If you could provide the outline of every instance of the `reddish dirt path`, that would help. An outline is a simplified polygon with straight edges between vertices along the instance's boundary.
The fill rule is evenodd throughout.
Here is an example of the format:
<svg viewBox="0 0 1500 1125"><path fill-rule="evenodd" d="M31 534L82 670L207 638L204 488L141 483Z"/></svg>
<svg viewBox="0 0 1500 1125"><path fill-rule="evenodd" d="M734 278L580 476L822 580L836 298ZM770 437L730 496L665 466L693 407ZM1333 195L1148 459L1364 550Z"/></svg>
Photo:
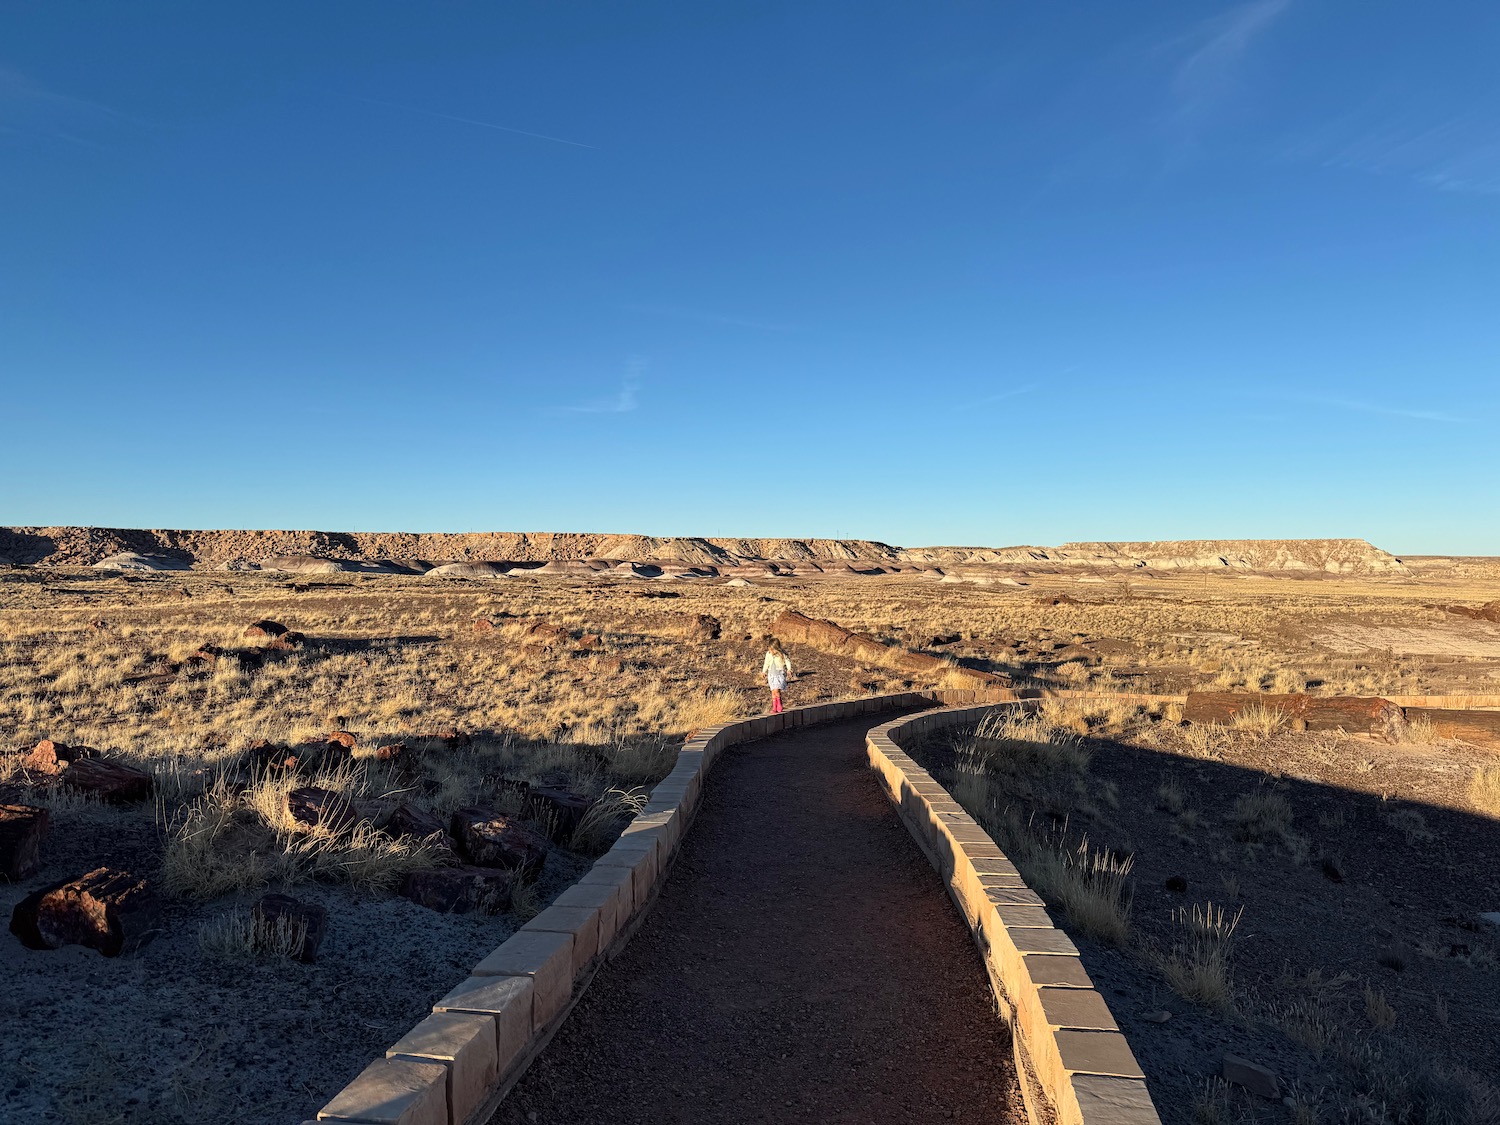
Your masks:
<svg viewBox="0 0 1500 1125"><path fill-rule="evenodd" d="M694 1122L1025 1122L1007 1038L969 934L934 874L879 791L863 752L867 720L807 729L731 749L720 761L669 879L639 932L615 962L605 966L547 1049L522 1078L494 1118L496 1125Z"/></svg>

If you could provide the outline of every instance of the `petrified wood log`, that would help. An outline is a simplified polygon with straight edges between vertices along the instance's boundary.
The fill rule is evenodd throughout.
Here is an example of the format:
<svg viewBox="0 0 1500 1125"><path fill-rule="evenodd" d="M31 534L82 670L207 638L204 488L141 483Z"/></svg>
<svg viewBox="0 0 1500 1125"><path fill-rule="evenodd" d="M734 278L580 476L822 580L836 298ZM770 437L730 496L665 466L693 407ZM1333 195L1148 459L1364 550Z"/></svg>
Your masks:
<svg viewBox="0 0 1500 1125"><path fill-rule="evenodd" d="M1424 719L1430 723L1433 733L1439 737L1457 739L1485 749L1500 749L1500 711L1484 711L1429 708L1406 708L1407 720Z"/></svg>
<svg viewBox="0 0 1500 1125"><path fill-rule="evenodd" d="M77 944L96 949L109 958L137 949L156 934L162 904L144 880L124 871L100 868L79 878L39 890L16 904L9 927L29 949L56 949L68 944Z"/></svg>
<svg viewBox="0 0 1500 1125"><path fill-rule="evenodd" d="M1196 723L1230 724L1241 711L1256 707L1281 712L1290 720L1305 723L1305 729L1314 731L1339 729L1387 736L1400 729L1405 720L1401 708L1388 700L1377 697L1325 697L1296 694L1194 692L1187 695L1183 718Z"/></svg>
<svg viewBox="0 0 1500 1125"><path fill-rule="evenodd" d="M5 804L0 806L0 877L14 882L38 870L40 844L48 829L49 818L47 810L30 806Z"/></svg>
<svg viewBox="0 0 1500 1125"><path fill-rule="evenodd" d="M68 765L61 778L62 784L75 790L93 795L108 803L121 804L145 800L153 793L154 780L149 773L113 760L101 758L79 758Z"/></svg>

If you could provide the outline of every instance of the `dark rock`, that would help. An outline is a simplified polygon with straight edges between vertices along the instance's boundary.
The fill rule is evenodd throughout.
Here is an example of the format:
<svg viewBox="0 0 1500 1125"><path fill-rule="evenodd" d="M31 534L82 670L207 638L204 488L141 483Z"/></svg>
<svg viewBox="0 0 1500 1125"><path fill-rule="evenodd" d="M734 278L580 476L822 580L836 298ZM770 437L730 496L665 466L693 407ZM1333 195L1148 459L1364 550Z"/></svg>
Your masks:
<svg viewBox="0 0 1500 1125"><path fill-rule="evenodd" d="M290 651L302 648L307 641L303 633L292 631L287 632L273 638L266 647L272 650L281 651Z"/></svg>
<svg viewBox="0 0 1500 1125"><path fill-rule="evenodd" d="M515 820L493 810L471 807L457 810L452 816L450 829L464 855L475 865L513 870L523 879L529 880L539 874L548 852L548 841L525 827Z"/></svg>
<svg viewBox="0 0 1500 1125"><path fill-rule="evenodd" d="M310 829L321 828L332 833L350 830L360 820L360 816L352 804L339 793L318 787L303 787L290 792L287 797L289 814L294 820Z"/></svg>
<svg viewBox="0 0 1500 1125"><path fill-rule="evenodd" d="M69 765L61 776L61 783L68 788L92 795L105 802L116 804L131 803L147 799L154 790L154 779L149 773L113 760L101 758L80 758Z"/></svg>
<svg viewBox="0 0 1500 1125"><path fill-rule="evenodd" d="M327 909L318 904L302 902L285 895L273 893L262 897L251 909L256 947L286 948L289 957L307 963L315 961L318 949L327 932L328 922Z"/></svg>
<svg viewBox="0 0 1500 1125"><path fill-rule="evenodd" d="M272 638L281 636L289 632L288 628L282 624L273 620L263 619L253 623L246 628L243 635L248 638Z"/></svg>
<svg viewBox="0 0 1500 1125"><path fill-rule="evenodd" d="M38 890L21 901L13 911L10 928L25 945L34 949L56 949L69 944L84 945L110 958L137 949L156 935L162 904L144 880L127 872L100 868L81 877Z"/></svg>
<svg viewBox="0 0 1500 1125"><path fill-rule="evenodd" d="M385 832L398 837L410 837L422 840L432 840L441 844L449 844L451 840L442 819L435 813L403 801L395 807L385 825Z"/></svg>
<svg viewBox="0 0 1500 1125"><path fill-rule="evenodd" d="M699 614L686 623L685 632L688 639L703 643L719 639L721 632L721 622L711 615Z"/></svg>
<svg viewBox="0 0 1500 1125"><path fill-rule="evenodd" d="M1332 857L1324 857L1321 863L1321 869L1324 876L1330 881L1337 884L1343 883L1345 878L1340 866L1336 859Z"/></svg>
<svg viewBox="0 0 1500 1125"><path fill-rule="evenodd" d="M441 913L466 913L476 909L492 915L510 908L516 878L515 872L490 867L474 866L452 866L411 872L405 877L400 894L417 904Z"/></svg>
<svg viewBox="0 0 1500 1125"><path fill-rule="evenodd" d="M295 772L298 768L303 756L299 751L262 739L258 739L251 743L247 750L249 764L252 772L259 774L278 775L290 772Z"/></svg>
<svg viewBox="0 0 1500 1125"><path fill-rule="evenodd" d="M470 736L454 728L449 728L440 732L437 737L444 742L449 749L456 749L468 747L473 743Z"/></svg>
<svg viewBox="0 0 1500 1125"><path fill-rule="evenodd" d="M1166 879L1165 884L1167 890L1177 893L1186 893L1188 889L1188 882L1184 877L1175 875Z"/></svg>
<svg viewBox="0 0 1500 1125"><path fill-rule="evenodd" d="M564 789L547 787L530 788L523 805L523 816L547 825L550 838L556 843L570 838L593 803L592 799Z"/></svg>
<svg viewBox="0 0 1500 1125"><path fill-rule="evenodd" d="M1225 1081L1242 1087L1255 1095L1270 1099L1279 1098L1279 1082L1275 1073L1268 1068L1230 1054L1224 1054L1222 1062L1222 1076Z"/></svg>
<svg viewBox="0 0 1500 1125"><path fill-rule="evenodd" d="M40 865L39 851L41 842L49 827L49 815L47 810L25 805L0 804L0 877L13 882L32 874Z"/></svg>
<svg viewBox="0 0 1500 1125"><path fill-rule="evenodd" d="M940 647L956 643L961 640L961 634L957 633L946 633L933 636L928 642L930 647Z"/></svg>

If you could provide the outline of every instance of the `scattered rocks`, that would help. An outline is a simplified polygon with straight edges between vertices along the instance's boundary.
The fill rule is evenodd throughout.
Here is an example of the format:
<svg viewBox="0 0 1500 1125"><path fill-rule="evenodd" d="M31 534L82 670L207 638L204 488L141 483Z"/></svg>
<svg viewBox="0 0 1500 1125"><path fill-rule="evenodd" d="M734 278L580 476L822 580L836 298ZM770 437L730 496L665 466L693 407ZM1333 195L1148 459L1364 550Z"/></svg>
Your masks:
<svg viewBox="0 0 1500 1125"><path fill-rule="evenodd" d="M322 829L331 833L339 833L353 828L360 820L359 814L352 804L340 793L318 787L303 787L291 791L287 796L288 812L292 819L309 829Z"/></svg>
<svg viewBox="0 0 1500 1125"><path fill-rule="evenodd" d="M328 916L327 909L318 904L302 902L287 895L272 893L262 897L252 908L253 933L257 948L282 950L290 957L306 963L312 963L327 932Z"/></svg>
<svg viewBox="0 0 1500 1125"><path fill-rule="evenodd" d="M476 910L492 914L502 912L510 907L516 879L514 872L491 867L475 866L452 866L411 872L405 877L400 894L414 903L441 913L465 913Z"/></svg>
<svg viewBox="0 0 1500 1125"><path fill-rule="evenodd" d="M1280 1098L1279 1081L1275 1073L1268 1068L1230 1054L1224 1054L1222 1062L1222 1076L1225 1081L1242 1087L1255 1095L1269 1099Z"/></svg>
<svg viewBox="0 0 1500 1125"><path fill-rule="evenodd" d="M496 867L515 871L521 879L529 880L539 874L548 852L548 841L511 818L490 809L469 807L457 810L452 816L450 830L464 855L474 864L483 867Z"/></svg>
<svg viewBox="0 0 1500 1125"><path fill-rule="evenodd" d="M263 739L257 739L247 747L248 763L252 772L258 774L277 775L297 771L303 755L299 752L280 744L275 744Z"/></svg>
<svg viewBox="0 0 1500 1125"><path fill-rule="evenodd" d="M243 635L247 638L266 639L284 636L290 630L284 625L271 619L263 619L253 623L246 628Z"/></svg>
<svg viewBox="0 0 1500 1125"><path fill-rule="evenodd" d="M0 877L13 882L27 877L40 867L40 844L49 827L49 815L46 809L23 805L0 804Z"/></svg>
<svg viewBox="0 0 1500 1125"><path fill-rule="evenodd" d="M133 951L151 939L158 929L162 903L142 878L106 867L100 868L78 878L38 890L18 903L12 914L10 929L29 949L49 950L72 944L93 948L109 958Z"/></svg>

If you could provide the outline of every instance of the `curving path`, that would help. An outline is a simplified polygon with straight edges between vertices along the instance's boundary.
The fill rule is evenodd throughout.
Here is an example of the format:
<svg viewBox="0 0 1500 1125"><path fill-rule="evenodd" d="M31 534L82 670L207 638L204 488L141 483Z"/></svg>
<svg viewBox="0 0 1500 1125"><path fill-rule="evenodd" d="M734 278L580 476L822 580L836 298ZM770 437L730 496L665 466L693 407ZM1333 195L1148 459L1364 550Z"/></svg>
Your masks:
<svg viewBox="0 0 1500 1125"><path fill-rule="evenodd" d="M867 719L795 731L732 748L719 760L669 879L640 930L616 960L605 966L546 1050L521 1079L492 1120L498 1125L693 1122L991 1122L1025 1125L1008 1039L968 932L935 875L878 789L863 751Z"/></svg>

